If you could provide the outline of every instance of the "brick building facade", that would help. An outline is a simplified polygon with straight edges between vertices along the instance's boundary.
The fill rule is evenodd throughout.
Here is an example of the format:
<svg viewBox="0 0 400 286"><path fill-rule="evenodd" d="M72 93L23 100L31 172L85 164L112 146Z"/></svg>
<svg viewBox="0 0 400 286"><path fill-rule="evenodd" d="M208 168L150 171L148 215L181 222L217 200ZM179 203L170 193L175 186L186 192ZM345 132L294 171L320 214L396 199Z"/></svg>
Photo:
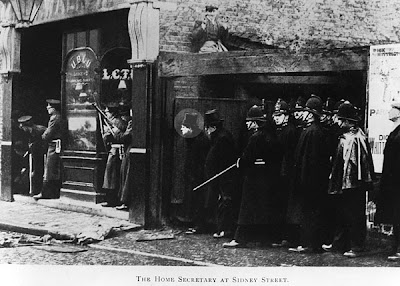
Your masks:
<svg viewBox="0 0 400 286"><path fill-rule="evenodd" d="M296 0L292 1L284 0L239 0L232 1L228 0L212 1L208 0L192 1L177 1L167 1L176 3L177 7L175 11L160 10L160 51L173 52L191 52L189 37L193 28L194 21L201 18L205 6L210 4L218 6L221 20L228 24L230 40L235 49L269 48L286 49L294 53L305 50L320 49L354 48L380 44L396 43L400 41L400 32L397 28L400 24L400 20L396 15L400 8L400 1L366 0L362 1L350 0L339 1L317 0ZM177 79L174 89L177 96L198 96L200 83L197 78Z"/></svg>

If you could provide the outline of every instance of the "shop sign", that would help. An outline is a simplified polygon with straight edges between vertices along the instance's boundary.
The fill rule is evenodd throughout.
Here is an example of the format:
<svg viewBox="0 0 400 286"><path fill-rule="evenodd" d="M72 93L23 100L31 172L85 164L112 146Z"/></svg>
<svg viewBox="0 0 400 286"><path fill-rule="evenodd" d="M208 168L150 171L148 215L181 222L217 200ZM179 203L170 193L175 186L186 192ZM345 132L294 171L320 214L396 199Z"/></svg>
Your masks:
<svg viewBox="0 0 400 286"><path fill-rule="evenodd" d="M112 79L117 80L128 80L132 79L132 70L128 69L130 68L115 69L111 71L109 69L105 68L103 69L102 80L108 80Z"/></svg>
<svg viewBox="0 0 400 286"><path fill-rule="evenodd" d="M81 16L96 13L110 11L130 7L130 1L122 0L60 0L48 1L44 0L42 4L40 9L33 24L38 24Z"/></svg>
<svg viewBox="0 0 400 286"><path fill-rule="evenodd" d="M119 47L118 48L114 48L106 52L102 59L100 64L102 73L101 78L101 101L104 103L109 102L126 103L130 102L132 83L132 70L127 62L131 54L129 48Z"/></svg>
<svg viewBox="0 0 400 286"><path fill-rule="evenodd" d="M67 104L86 104L93 101L93 96L97 96L96 71L96 67L98 67L98 61L93 51L87 47L83 49L78 49L74 51L69 55L66 66L66 84Z"/></svg>
<svg viewBox="0 0 400 286"><path fill-rule="evenodd" d="M368 105L367 124L369 139L371 146L375 170L378 174L382 172L383 160L383 153L387 137L392 130L393 126L392 122L388 120L388 112L393 101L400 101L400 44L392 44L390 45L379 45L370 47L369 85L368 100Z"/></svg>

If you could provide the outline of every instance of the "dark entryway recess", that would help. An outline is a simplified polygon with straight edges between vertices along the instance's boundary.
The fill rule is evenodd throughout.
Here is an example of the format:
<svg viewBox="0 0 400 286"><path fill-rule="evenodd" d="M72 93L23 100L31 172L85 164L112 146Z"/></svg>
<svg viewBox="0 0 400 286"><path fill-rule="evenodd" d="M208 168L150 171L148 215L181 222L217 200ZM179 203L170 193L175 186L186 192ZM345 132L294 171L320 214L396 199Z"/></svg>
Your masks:
<svg viewBox="0 0 400 286"><path fill-rule="evenodd" d="M312 55L306 54L297 55L278 51L268 52L259 51L204 54L191 54L161 53L158 72L161 79L162 92L166 103L164 116L167 131L163 137L164 154L163 161L164 170L163 179L163 198L170 201L168 206L164 205L164 213L174 220L185 222L190 221L191 207L185 199L193 186L189 186L184 176L185 166L186 146L178 133L174 128L174 116L184 109L189 108L197 110L202 113L211 108L218 108L225 120L225 127L234 134L238 150L241 146L240 133L243 128L246 112L254 104L261 104L264 99L265 107L271 113L278 98L282 98L289 103L295 101L300 95L306 98L313 94L320 96L324 101L329 97L337 101L341 99L349 100L364 111L366 103L367 63L367 50L362 50L326 51L320 51ZM174 88L174 82L177 78L181 82L184 77L197 77L200 85L198 94L187 98L178 96Z"/></svg>

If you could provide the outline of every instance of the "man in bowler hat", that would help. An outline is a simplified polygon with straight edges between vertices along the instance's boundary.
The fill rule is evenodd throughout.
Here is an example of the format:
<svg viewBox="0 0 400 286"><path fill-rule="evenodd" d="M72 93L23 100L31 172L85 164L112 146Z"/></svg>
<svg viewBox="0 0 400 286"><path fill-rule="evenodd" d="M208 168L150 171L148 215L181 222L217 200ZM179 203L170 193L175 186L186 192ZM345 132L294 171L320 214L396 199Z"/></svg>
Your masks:
<svg viewBox="0 0 400 286"><path fill-rule="evenodd" d="M217 109L213 109L205 112L205 133L211 139L211 144L205 160L205 168L206 180L226 169L236 162L237 157L234 140L232 134L223 127L223 121L220 117L219 113ZM230 170L214 180L209 185L210 192L205 202L206 207L213 208L217 204L217 228L214 237L217 238L223 237L232 232L233 228L232 202L232 198L234 186L235 170Z"/></svg>
<svg viewBox="0 0 400 286"><path fill-rule="evenodd" d="M41 137L47 146L47 154L46 158L42 192L40 194L33 196L35 200L42 199L50 199L59 198L61 185L61 163L60 158L61 146L61 142L65 129L60 112L61 108L61 104L60 100L52 99L47 99L47 111L50 116L47 128L43 133Z"/></svg>

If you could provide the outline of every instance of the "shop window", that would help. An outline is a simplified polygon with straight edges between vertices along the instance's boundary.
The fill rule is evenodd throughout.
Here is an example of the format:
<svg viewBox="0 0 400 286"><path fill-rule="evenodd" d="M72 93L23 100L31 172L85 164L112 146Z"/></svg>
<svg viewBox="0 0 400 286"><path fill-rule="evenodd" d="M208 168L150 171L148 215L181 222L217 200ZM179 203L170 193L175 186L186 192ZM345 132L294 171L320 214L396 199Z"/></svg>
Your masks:
<svg viewBox="0 0 400 286"><path fill-rule="evenodd" d="M88 48L77 48L68 53L64 66L65 74L65 110L69 133L67 147L68 150L83 151L96 151L97 132L98 126L97 111L93 108L93 104L99 102L99 78L97 70L100 66L96 55L92 49Z"/></svg>

